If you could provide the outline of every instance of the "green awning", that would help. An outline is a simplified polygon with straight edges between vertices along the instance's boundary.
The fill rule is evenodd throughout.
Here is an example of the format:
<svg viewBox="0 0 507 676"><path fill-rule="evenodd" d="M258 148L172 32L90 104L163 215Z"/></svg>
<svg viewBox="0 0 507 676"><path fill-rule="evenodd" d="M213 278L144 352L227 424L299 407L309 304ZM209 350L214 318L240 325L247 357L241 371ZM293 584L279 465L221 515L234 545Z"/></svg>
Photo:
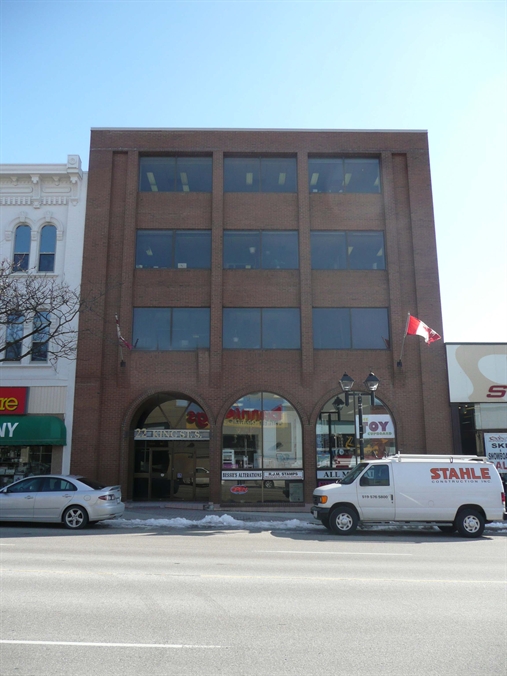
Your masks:
<svg viewBox="0 0 507 676"><path fill-rule="evenodd" d="M32 416L0 416L0 446L5 445L55 445L59 446L66 445L66 428L64 423L60 418L53 416Z"/></svg>

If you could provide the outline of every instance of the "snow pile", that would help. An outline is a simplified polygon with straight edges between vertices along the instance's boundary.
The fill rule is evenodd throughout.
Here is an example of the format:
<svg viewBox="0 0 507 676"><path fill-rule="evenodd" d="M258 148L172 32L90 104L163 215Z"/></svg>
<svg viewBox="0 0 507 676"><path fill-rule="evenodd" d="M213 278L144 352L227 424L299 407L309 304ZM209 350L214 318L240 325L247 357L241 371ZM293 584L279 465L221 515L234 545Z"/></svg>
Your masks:
<svg viewBox="0 0 507 676"><path fill-rule="evenodd" d="M120 519L103 521L102 524L115 527L130 528L144 527L149 528L206 528L259 529L280 530L317 529L325 530L318 520L314 522L297 519L293 519L282 521L249 521L239 520L227 514L219 515L208 515L199 520L193 520L178 517L169 519L160 518L138 519ZM396 524L379 524L375 525L361 526L365 530L427 530L437 530L436 526L423 524L419 526ZM507 522L497 522L486 525L486 531L507 532Z"/></svg>
<svg viewBox="0 0 507 676"><path fill-rule="evenodd" d="M144 519L126 519L108 520L100 523L127 528L142 527L161 527L182 528L222 528L227 527L237 529L251 528L264 529L281 529L292 530L311 527L323 527L317 522L314 524L310 522L294 519L283 521L245 521L236 519L229 515L225 514L221 516L215 515L208 515L200 520L191 520L179 517L168 519L158 519L154 518Z"/></svg>

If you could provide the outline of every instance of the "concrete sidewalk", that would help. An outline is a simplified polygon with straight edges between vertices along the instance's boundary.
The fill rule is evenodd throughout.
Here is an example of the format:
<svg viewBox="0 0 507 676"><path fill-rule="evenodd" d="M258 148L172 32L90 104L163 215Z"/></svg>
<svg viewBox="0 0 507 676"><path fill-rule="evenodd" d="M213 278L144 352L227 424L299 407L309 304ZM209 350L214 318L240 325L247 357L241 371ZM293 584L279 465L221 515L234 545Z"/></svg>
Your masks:
<svg viewBox="0 0 507 676"><path fill-rule="evenodd" d="M251 507L239 508L235 505L228 507L198 503L149 503L125 501L126 510L122 518L128 520L136 520L184 518L193 521L200 521L210 515L222 516L229 515L235 519L247 522L264 521L285 521L296 519L310 523L319 524L310 513L310 505L298 507L287 505L287 508L281 507L272 508L266 507L252 509Z"/></svg>

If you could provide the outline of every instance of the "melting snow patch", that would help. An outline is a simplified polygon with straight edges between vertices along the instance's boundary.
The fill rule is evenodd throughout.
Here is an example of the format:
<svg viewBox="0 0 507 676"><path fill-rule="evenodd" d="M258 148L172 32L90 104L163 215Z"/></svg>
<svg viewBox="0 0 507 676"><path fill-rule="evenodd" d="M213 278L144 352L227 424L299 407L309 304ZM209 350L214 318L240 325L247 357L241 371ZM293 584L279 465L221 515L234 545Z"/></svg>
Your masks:
<svg viewBox="0 0 507 676"><path fill-rule="evenodd" d="M208 515L200 520L191 520L184 518L160 519L151 518L149 519L126 519L108 520L101 522L102 524L126 528L145 527L154 528L152 527L191 528L212 528L216 527L221 528L227 527L236 529L253 528L263 529L294 530L304 528L313 527L324 528L319 524L297 519L293 519L284 521L245 521L236 519L226 514L221 516L213 515Z"/></svg>

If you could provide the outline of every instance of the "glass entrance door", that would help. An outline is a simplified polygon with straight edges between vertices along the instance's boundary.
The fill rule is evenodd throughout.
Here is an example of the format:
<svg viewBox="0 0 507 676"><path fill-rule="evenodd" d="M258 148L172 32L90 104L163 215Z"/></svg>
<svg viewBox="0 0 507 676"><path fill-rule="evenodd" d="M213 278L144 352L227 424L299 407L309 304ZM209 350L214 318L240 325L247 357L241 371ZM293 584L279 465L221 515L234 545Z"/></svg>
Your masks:
<svg viewBox="0 0 507 676"><path fill-rule="evenodd" d="M189 444L188 441L135 441L134 459L133 500L188 501L209 502L209 444L204 441Z"/></svg>

